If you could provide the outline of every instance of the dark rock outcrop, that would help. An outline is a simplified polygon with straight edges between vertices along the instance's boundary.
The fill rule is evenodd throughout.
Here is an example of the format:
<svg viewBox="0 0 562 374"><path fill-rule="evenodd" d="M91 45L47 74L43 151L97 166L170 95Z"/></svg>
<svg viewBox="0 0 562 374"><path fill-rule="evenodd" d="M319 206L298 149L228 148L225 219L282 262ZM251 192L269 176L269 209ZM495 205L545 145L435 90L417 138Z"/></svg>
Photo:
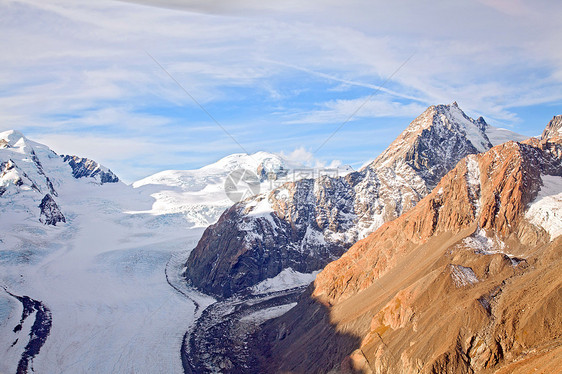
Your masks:
<svg viewBox="0 0 562 374"><path fill-rule="evenodd" d="M98 163L92 160L86 158L82 158L77 156L65 155L61 155L63 161L68 163L72 169L72 173L73 177L77 179L85 177L89 177L94 178L99 177L100 184L109 183L115 183L119 182L119 178L110 170L106 170Z"/></svg>
<svg viewBox="0 0 562 374"><path fill-rule="evenodd" d="M40 221L46 225L56 226L57 223L62 222L66 222L66 218L62 213L59 207L54 200L50 194L46 194L42 200L39 206L40 210Z"/></svg>
<svg viewBox="0 0 562 374"><path fill-rule="evenodd" d="M36 167L36 169L39 174L40 175L45 178L45 183L50 193L54 196L58 196L58 194L54 187L52 182L48 176L45 173L43 169L43 165L41 163L34 150L30 151L31 158L34 163Z"/></svg>
<svg viewBox="0 0 562 374"><path fill-rule="evenodd" d="M17 374L25 374L33 371L33 360L39 354L49 335L52 327L52 314L50 310L45 304L40 301L32 299L27 296L19 296L10 292L4 287L5 292L22 303L22 315L18 325L14 327L13 331L16 335L22 330L24 323L31 315L35 314L35 319L28 334L29 338L28 342L25 347L17 366ZM16 344L19 339L17 337L12 346Z"/></svg>

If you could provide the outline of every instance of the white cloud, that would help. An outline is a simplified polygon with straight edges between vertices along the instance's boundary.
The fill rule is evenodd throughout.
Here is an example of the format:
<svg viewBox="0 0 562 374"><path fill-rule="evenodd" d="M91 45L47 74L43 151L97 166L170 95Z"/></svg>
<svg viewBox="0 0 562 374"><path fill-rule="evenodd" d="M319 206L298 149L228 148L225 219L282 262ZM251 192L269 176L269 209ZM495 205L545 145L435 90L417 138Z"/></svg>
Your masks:
<svg viewBox="0 0 562 374"><path fill-rule="evenodd" d="M281 156L294 163L298 165L300 164L307 167L316 168L336 168L342 164L341 160L336 160L326 161L319 158L312 152L303 147L299 147L288 153L282 151L280 152Z"/></svg>
<svg viewBox="0 0 562 374"><path fill-rule="evenodd" d="M293 132L281 137L258 131L266 123L272 129L285 121L291 123L342 123L413 53L413 57L357 114L355 118L414 117L428 105L457 101L468 114L485 116L490 122L507 126L518 122L517 107L562 102L562 28L558 27L562 14L562 3L547 1L434 1L431 5L412 0L397 2L362 0L350 3L323 0L270 2L254 0L191 1L169 0L136 0L132 2L69 0L13 0L0 2L0 41L7 52L0 55L2 90L0 94L0 120L3 128L18 128L60 144L73 134L100 148L101 162L111 154L120 166L141 169L134 161L144 159L143 164L169 163L181 151L192 153L183 157L204 162L214 152L238 151L238 146L224 136L211 120L202 121L203 113L143 51L148 51L201 103L213 113L229 106L218 120L237 123L236 136L247 148L293 149L316 137ZM240 118L235 110L252 105L253 98L262 96L272 103L269 107L260 103L248 111L254 117ZM207 126L220 142L190 135L186 128ZM97 137L121 140L126 132L125 147L120 150L113 141L99 142ZM201 143L209 143L217 149L202 149ZM152 162L142 154L146 151L154 156ZM186 108L184 114L165 112ZM152 138L152 148L144 147Z"/></svg>
<svg viewBox="0 0 562 374"><path fill-rule="evenodd" d="M147 152L152 153L156 151L154 145L142 140L114 138L90 135L86 136L81 135L61 134L56 135L51 134L33 136L33 140L47 145L53 150L59 154L65 154L76 155L96 160L124 160L133 157L141 152Z"/></svg>
<svg viewBox="0 0 562 374"><path fill-rule="evenodd" d="M240 151L227 138L218 138L202 143L190 145L189 150L191 154L186 154L186 145L171 141L164 143L156 138L134 138L103 136L92 134L65 134L24 134L31 139L46 145L59 154L67 154L90 158L111 169L123 180L129 183L165 169L194 169L201 165L212 163L218 159L217 154L224 156Z"/></svg>
<svg viewBox="0 0 562 374"><path fill-rule="evenodd" d="M285 123L292 124L323 123L340 123L349 122L361 118L396 117L414 117L420 114L425 110L426 106L414 103L406 104L391 101L388 99L377 99L374 97L369 96L348 100L338 100L326 102L318 105L323 109L307 112L288 115L288 119Z"/></svg>

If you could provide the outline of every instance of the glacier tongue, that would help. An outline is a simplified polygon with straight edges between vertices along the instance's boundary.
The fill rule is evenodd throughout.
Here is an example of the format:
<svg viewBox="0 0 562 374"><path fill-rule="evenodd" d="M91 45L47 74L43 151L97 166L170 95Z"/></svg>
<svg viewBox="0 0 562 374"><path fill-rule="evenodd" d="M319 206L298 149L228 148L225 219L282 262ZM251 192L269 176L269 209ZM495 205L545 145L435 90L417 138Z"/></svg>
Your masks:
<svg viewBox="0 0 562 374"><path fill-rule="evenodd" d="M146 209L152 205L154 199L133 193L133 189L123 184L104 185L88 184L77 180L72 183L59 187L59 200L67 218L67 225L48 227L35 220L19 219L18 211L0 216L0 282L17 294L24 294L43 302L52 312L53 322L50 334L33 364L36 372L49 373L106 372L183 372L179 353L184 333L192 323L195 313L195 304L168 285L165 274L166 265L171 255L184 252L196 244L202 232L201 228L188 228L185 221L170 220L168 216L134 213L136 209ZM0 292L0 315L8 315L0 326L0 349L5 352L17 337L21 342L31 327L25 324L19 336L12 331L18 320L17 305L8 300L7 294ZM0 372L16 372L17 357L1 355Z"/></svg>
<svg viewBox="0 0 562 374"><path fill-rule="evenodd" d="M169 270L179 273L186 256L202 235L203 228L191 228L186 219L169 213L156 215L142 212L151 210L155 198L137 193L134 188L120 182L101 185L100 173L109 171L93 161L83 163L85 174L73 175L73 168L48 147L27 139L19 132L9 131L0 134L0 283L13 293L41 300L52 313L52 327L40 352L33 360L34 372L51 373L102 372L182 372L182 365L179 353L185 332L193 321L197 306L184 295L168 285L165 269L171 256L183 255L183 260L177 262L179 268ZM18 363L33 326L32 319L28 319L19 330L13 328L18 325L21 309L6 292L0 289L0 351L13 353L0 355L0 372L16 372ZM194 298L201 309L213 301L193 291ZM57 226L45 226L42 222Z"/></svg>
<svg viewBox="0 0 562 374"><path fill-rule="evenodd" d="M26 139L20 132L10 131L0 134L0 147L0 282L11 290L43 301L53 313L53 326L40 354L35 358L33 364L36 371L65 373L86 372L182 372L180 352L184 334L200 311L215 300L182 285L169 285L182 279L183 266L191 248L195 247L205 227L216 220L222 211L233 204L224 194L224 181L230 171L248 167L263 177L260 187L265 192L282 182L281 177L300 166L275 155L262 152L255 155L234 155L199 170L163 172L129 186L122 183L106 168L93 161L74 156L61 157L45 146ZM0 292L0 350L10 349L15 339L29 333L31 326L25 323L19 336L11 330L17 323L18 307L6 294ZM0 359L0 372L16 372L19 354ZM254 212L259 215L265 213L267 203ZM285 279L283 284L295 283L298 276ZM45 226L39 220L45 222L56 226ZM268 180L272 173L278 179ZM12 350L23 348L19 343Z"/></svg>

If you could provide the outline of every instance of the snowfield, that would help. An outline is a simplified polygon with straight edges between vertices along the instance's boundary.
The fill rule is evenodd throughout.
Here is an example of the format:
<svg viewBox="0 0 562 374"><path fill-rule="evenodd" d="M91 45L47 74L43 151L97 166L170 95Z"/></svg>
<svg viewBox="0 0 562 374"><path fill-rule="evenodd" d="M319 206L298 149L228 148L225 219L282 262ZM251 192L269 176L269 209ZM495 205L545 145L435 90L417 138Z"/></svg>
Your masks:
<svg viewBox="0 0 562 374"><path fill-rule="evenodd" d="M144 213L161 214L183 214L192 225L199 227L205 227L216 222L224 210L234 205L225 192L225 182L231 172L242 169L255 173L260 180L259 187L259 192L268 192L284 181L292 180L294 176L294 170L305 167L288 160L278 155L265 152L258 152L252 155L240 154L234 154L226 157L212 164L196 170L171 170L158 173L133 183L132 186L141 194L153 197L155 200L150 209ZM278 176L278 180L269 180L266 173L272 173ZM259 170L264 170L264 175L257 175Z"/></svg>
<svg viewBox="0 0 562 374"><path fill-rule="evenodd" d="M0 251L1 283L14 293L29 296L46 304L52 312L53 322L50 336L32 363L36 373L134 372L182 372L180 353L183 335L194 319L195 304L168 285L165 275L165 267L172 254L189 250L194 247L204 228L193 228L184 220L169 221L169 217L133 212L132 207L150 207L153 202L123 184L99 186L82 184L79 189L72 185L59 187L59 196L66 196L60 206L68 218L68 223L55 227L46 227L39 223L12 224L6 219L0 220L3 244ZM22 347L9 347L19 337L19 343L26 344L26 326L22 330L22 334L14 334L12 330L21 317L21 306L3 291L0 295L0 350L3 358L0 362L0 372L15 372ZM12 244L8 250L6 243Z"/></svg>
<svg viewBox="0 0 562 374"><path fill-rule="evenodd" d="M279 155L266 152L257 152L251 155L243 154L233 154L205 167L195 170L173 170L163 171L133 183L132 186L141 194L153 197L155 200L150 209L141 213L162 214L181 214L195 227L205 227L216 222L224 210L228 209L233 203L225 192L225 182L232 172L243 169L255 174L259 181L258 193L266 193L286 183L315 175L319 175L325 169L312 169ZM335 169L338 175L345 175L352 171L351 167L344 165ZM267 200L255 213L267 213Z"/></svg>
<svg viewBox="0 0 562 374"><path fill-rule="evenodd" d="M529 137L516 133L510 130L504 128L500 128L492 126L488 126L485 131L485 132L489 139L491 143L495 146L510 141L515 141L520 142L525 140L529 138Z"/></svg>

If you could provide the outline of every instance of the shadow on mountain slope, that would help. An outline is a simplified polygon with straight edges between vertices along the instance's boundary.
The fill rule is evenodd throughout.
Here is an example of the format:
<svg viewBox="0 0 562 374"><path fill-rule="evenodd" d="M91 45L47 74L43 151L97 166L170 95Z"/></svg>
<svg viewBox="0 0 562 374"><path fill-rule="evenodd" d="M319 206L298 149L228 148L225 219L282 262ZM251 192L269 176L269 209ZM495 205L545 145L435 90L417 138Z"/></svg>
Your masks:
<svg viewBox="0 0 562 374"><path fill-rule="evenodd" d="M349 362L341 362L345 357L359 346L361 342L360 336L344 330L339 330L331 320L329 307L311 297L312 285L301 296L298 303L289 313L274 320L267 321L262 327L250 340L250 349L255 359L249 372L281 372L312 373L325 373L327 368L335 368L336 372L349 374L362 373L361 368L353 368ZM283 355L279 355L279 349L284 346L292 348Z"/></svg>

